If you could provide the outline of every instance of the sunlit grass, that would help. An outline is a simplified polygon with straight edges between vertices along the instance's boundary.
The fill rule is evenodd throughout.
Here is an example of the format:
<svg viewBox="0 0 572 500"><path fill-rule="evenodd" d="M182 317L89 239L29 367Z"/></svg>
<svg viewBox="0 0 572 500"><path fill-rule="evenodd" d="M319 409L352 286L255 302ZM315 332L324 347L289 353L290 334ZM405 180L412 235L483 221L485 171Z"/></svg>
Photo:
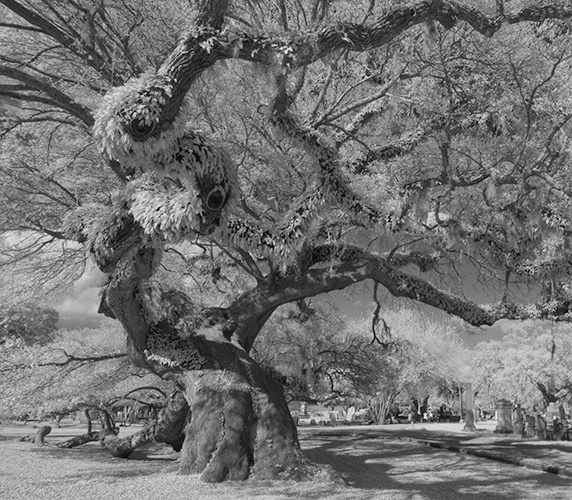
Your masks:
<svg viewBox="0 0 572 500"><path fill-rule="evenodd" d="M571 479L420 445L408 441L378 438L371 431L367 437L358 433L340 436L322 436L302 435L302 447L311 460L332 466L349 482L346 486L330 482L280 482L254 481L205 484L196 476L179 476L174 472L178 455L165 446L155 445L136 451L129 460L114 458L96 442L69 450L54 447L60 436L49 435L47 441L53 444L38 448L26 442L19 442L7 428L0 431L11 439L0 440L0 500L116 500L183 500L240 500L244 499L277 500L297 498L311 500L440 500L477 499L495 500L572 499ZM54 434L66 435L66 429L54 429Z"/></svg>

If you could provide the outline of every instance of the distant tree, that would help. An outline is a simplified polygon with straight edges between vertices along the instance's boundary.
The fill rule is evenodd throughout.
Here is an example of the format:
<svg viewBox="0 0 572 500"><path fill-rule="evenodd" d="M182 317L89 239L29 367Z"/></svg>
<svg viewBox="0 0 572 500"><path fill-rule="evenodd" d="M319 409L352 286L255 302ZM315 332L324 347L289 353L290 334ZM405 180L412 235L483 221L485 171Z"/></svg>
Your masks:
<svg viewBox="0 0 572 500"><path fill-rule="evenodd" d="M115 396L121 395L141 385L150 385L155 376L147 374L148 380L141 379L142 370L133 368L127 361L124 342L118 334L118 327L109 324L97 329L61 330L56 331L51 340L41 345L25 345L18 349L3 345L0 361L0 399L3 416L25 414L38 416L69 412L89 408L102 408L105 401Z"/></svg>
<svg viewBox="0 0 572 500"><path fill-rule="evenodd" d="M43 272L70 280L82 273L88 254L108 276L100 310L120 321L127 333L133 362L178 381L193 412L180 462L182 473L200 473L203 481L312 476L317 470L303 458L281 387L248 355L263 326L280 306L371 280L393 296L415 300L457 316L474 325L492 324L501 319L547 318L570 321L569 203L570 39L567 35L572 8L559 0L524 3L480 0L471 5L457 0L383 1L295 2L200 0L193 11L186 2L0 0L4 30L0 40L0 93L5 110L0 197L10 209L3 213L3 264L38 273L28 262L39 258ZM487 287L492 305L477 305L462 293L468 278ZM212 284L226 290L217 297L201 292L208 262ZM165 258L178 254L182 262L175 268L167 268ZM190 22L178 44L175 31ZM534 293L522 298L522 284L529 285Z"/></svg>
<svg viewBox="0 0 572 500"><path fill-rule="evenodd" d="M283 384L287 401L301 400L310 402L327 401L336 395L331 392L330 384L324 378L327 358L322 354L329 349L338 349L347 323L332 304L315 304L303 302L282 306L265 325L252 347L252 357Z"/></svg>
<svg viewBox="0 0 572 500"><path fill-rule="evenodd" d="M53 340L56 332L59 319L58 313L52 308L29 303L23 304L11 304L0 306L0 345L5 344L16 346L21 345L44 344L48 343Z"/></svg>
<svg viewBox="0 0 572 500"><path fill-rule="evenodd" d="M426 313L408 309L400 309L393 311L383 311L381 315L385 332L375 339L372 338L371 323L365 320L348 326L345 332L346 341L338 347L335 353L331 349L332 357L327 371L332 380L345 386L346 392L368 407L374 420L382 424L397 401L408 401L413 397L419 401L438 392L439 387L459 384L467 375L465 367L470 355L462 343L458 333L458 326L449 322L429 319Z"/></svg>
<svg viewBox="0 0 572 500"><path fill-rule="evenodd" d="M572 344L569 326L529 322L521 325L513 325L502 339L478 344L473 362L474 383L480 398L492 402L496 399L505 398L526 408L543 410L549 403L572 404L572 364L569 354Z"/></svg>
<svg viewBox="0 0 572 500"><path fill-rule="evenodd" d="M367 406L375 422L382 424L396 401L408 401L413 395L421 400L428 394L436 394L441 387L455 387L468 378L467 364L470 354L462 344L458 331L458 325L449 321L428 318L426 313L409 309L378 311L378 321L372 326L372 319L344 320L329 308L315 307L309 309L291 308L282 309L264 328L254 345L255 357L261 363L274 369L285 385L285 392L291 398L324 403Z"/></svg>

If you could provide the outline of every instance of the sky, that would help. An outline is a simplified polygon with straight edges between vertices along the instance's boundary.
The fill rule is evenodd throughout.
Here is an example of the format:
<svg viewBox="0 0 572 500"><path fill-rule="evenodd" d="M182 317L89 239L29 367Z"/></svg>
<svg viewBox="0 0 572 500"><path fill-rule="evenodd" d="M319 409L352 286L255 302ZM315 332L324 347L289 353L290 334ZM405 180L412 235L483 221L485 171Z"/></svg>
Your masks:
<svg viewBox="0 0 572 500"><path fill-rule="evenodd" d="M376 305L373 299L373 287L372 282L367 281L344 290L333 292L310 299L318 303L327 303L334 304L340 313L349 321L353 319L372 318ZM506 320L499 321L492 326L475 327L455 318L459 334L461 339L467 347L473 348L479 343L502 338L512 327L517 322ZM427 305L422 304L410 299L397 298L379 293L383 305L389 309L405 307L425 311L432 321L447 321L454 317ZM484 303L485 299L476 302ZM486 296L480 293L481 298Z"/></svg>
<svg viewBox="0 0 572 500"><path fill-rule="evenodd" d="M79 328L83 327L96 328L106 319L102 314L98 314L98 310L100 302L100 290L106 280L106 275L103 273L94 265L87 270L74 285L71 293L66 296L58 303L53 306L60 315L59 326L63 328Z"/></svg>

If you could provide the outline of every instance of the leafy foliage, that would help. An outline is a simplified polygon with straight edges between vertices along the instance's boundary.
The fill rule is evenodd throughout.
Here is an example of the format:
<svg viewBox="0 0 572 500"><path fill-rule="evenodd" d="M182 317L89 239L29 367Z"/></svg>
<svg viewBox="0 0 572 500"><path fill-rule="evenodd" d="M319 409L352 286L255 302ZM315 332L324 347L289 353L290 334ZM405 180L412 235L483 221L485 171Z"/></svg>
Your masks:
<svg viewBox="0 0 572 500"><path fill-rule="evenodd" d="M42 345L50 342L55 338L59 316L53 308L40 306L30 303L25 304L10 304L0 307L0 344L8 347L12 347L37 344Z"/></svg>
<svg viewBox="0 0 572 500"><path fill-rule="evenodd" d="M194 10L181 0L161 4L83 0L64 2L0 0L0 15L7 14L9 30L0 40L0 93L6 114L0 133L8 146L0 193L10 209L1 220L3 267L29 272L35 259L52 278L40 284L68 283L82 273L88 255L109 278L102 295L101 310L123 323L134 358L159 373L168 372L191 393L188 403L219 430L192 429L200 445L184 461L188 473L196 463L208 480L276 476L277 470L300 471L302 456L280 391L266 397L241 399L245 387L271 393L265 374L246 356L279 307L297 302L300 325L271 323L282 365L293 345L299 354L287 368L307 392L357 392L384 416L386 403L400 391L426 392L428 385L454 384L461 376L455 367L444 369L443 352L460 350L442 328L419 329L420 318L394 322L411 328L388 346L371 346L357 335L332 336L331 318L310 312L307 299L370 280L394 297L408 298L458 316L473 325L493 324L500 319L545 318L571 322L569 171L571 100L565 89L572 71L572 47L568 33L572 10L563 2L495 2L440 1L396 2L245 1L211 0L197 2ZM256 437L248 424L236 432L271 464L275 456L281 467L254 466L243 449L232 456L211 451L232 448L226 413L227 395L220 397L219 374L237 388L230 400L241 423L259 415ZM200 380L204 393L193 398L195 368L213 370ZM488 305L475 304L474 285L486 290ZM199 402L212 389L215 417ZM306 336L305 323L315 326L319 339ZM190 12L191 28L182 28Z"/></svg>
<svg viewBox="0 0 572 500"><path fill-rule="evenodd" d="M563 325L551 325L540 323L528 322L521 325L512 325L501 340L478 344L473 362L474 370L474 377L479 398L485 402L503 397L530 409L543 410L551 401L570 405L572 392L572 365L568 354L570 347L570 328Z"/></svg>
<svg viewBox="0 0 572 500"><path fill-rule="evenodd" d="M170 386L144 370L132 367L124 352L124 341L119 325L110 322L98 329L58 330L52 340L41 345L25 345L17 350L5 344L1 346L0 379L0 397L3 418L28 414L40 417L48 414L63 413L92 408L108 409L129 392L144 386L164 387L169 392Z"/></svg>
<svg viewBox="0 0 572 500"><path fill-rule="evenodd" d="M570 70L566 22L556 20L537 25L519 23L487 40L466 24L445 28L436 24L425 30L415 26L389 43L363 52L341 49L288 74L288 93L299 122L335 149L347 188L390 219L389 226L367 224L334 206L318 208L324 203L312 195L316 158L288 140L282 140L263 125L276 93L273 64L262 70L234 61L196 81L191 94L193 127L207 130L224 145L239 167L241 199L233 211L248 226L232 225L242 236L216 239L253 274L264 274L266 265L252 266L258 257L306 259L300 249L331 241L354 244L376 237L375 252L385 256L399 249L439 257L439 272L425 275L433 282L462 292L467 275L494 289L497 298L521 298L512 283L530 283L545 301L566 300L567 283L553 277L566 267L567 194L554 188L565 180L569 97L561 90ZM103 168L86 133L102 91L110 84L123 83L149 65L161 61L172 47L188 6L185 2L169 2L159 8L125 2L120 9L104 2L96 8L88 1L51 7L40 1L30 4L40 18L33 18L23 4L20 10L3 7L7 19L40 23L33 30L11 28L3 37L3 77L22 86L1 90L19 106L10 109L5 126L6 155L19 161L5 163L3 191L7 206L5 232L28 230L34 237L28 246L14 245L7 249L6 265L27 260L62 238L80 239L102 225L92 224L113 206L117 188L112 173L123 179L133 174L126 165ZM339 1L334 8L306 2L265 3L259 10L238 0L229 13L230 27L238 32L252 30L276 35L275 45L296 54L300 46L290 42L302 30L337 21L373 23L397 3L383 2L371 6ZM156 228L173 238L188 234L201 208L178 203L161 211L161 189L142 190L133 208L150 233ZM56 275L67 280L77 278L84 265L80 254L50 251ZM271 249L263 249L276 229L295 235L293 242L274 240ZM19 272L31 272L31 266L19 265ZM313 212L311 217L296 215L300 210ZM478 5L488 14L486 2ZM216 40L209 38L212 53ZM128 33L127 43L119 34Z"/></svg>
<svg viewBox="0 0 572 500"><path fill-rule="evenodd" d="M456 324L427 319L426 315L411 309L386 310L381 313L387 328L383 338L373 339L371 320L343 320L328 308L314 307L310 316L294 308L287 308L266 326L254 347L256 357L283 377L289 398L334 403L366 405L378 422L383 422L395 400L436 394L441 387L454 387L468 378L467 365L470 354L460 341Z"/></svg>

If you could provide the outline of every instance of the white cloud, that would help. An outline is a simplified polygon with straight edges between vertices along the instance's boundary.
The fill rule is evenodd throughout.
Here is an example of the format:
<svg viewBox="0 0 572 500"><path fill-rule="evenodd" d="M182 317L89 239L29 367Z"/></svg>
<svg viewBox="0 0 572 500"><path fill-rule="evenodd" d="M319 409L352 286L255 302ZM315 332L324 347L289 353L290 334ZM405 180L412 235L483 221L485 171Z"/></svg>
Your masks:
<svg viewBox="0 0 572 500"><path fill-rule="evenodd" d="M59 326L68 328L83 327L98 327L106 318L97 312L100 304L100 290L107 280L106 275L99 270L96 266L92 266L78 279L74 285L72 292L67 296L58 304L54 305L60 316Z"/></svg>

